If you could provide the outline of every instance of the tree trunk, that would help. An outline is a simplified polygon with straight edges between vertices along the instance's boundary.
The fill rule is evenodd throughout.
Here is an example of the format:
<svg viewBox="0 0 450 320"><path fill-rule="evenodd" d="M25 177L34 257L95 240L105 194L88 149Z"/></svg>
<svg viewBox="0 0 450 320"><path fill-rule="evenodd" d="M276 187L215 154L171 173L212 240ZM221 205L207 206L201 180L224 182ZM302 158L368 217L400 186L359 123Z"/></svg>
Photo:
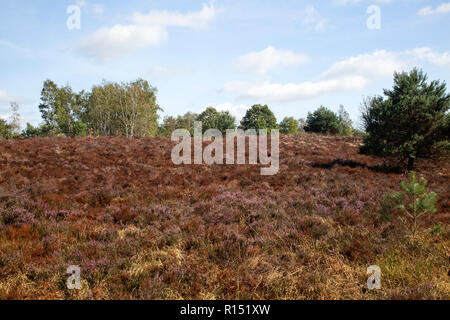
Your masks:
<svg viewBox="0 0 450 320"><path fill-rule="evenodd" d="M415 159L411 157L409 157L408 160L407 169L408 171L412 171L414 168L414 163Z"/></svg>

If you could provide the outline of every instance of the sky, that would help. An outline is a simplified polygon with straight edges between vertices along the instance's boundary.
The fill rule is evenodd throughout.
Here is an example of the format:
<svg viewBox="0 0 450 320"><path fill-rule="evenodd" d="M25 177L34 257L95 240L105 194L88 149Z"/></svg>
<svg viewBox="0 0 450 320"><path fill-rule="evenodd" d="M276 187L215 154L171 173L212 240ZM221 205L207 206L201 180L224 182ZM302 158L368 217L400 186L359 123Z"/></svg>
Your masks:
<svg viewBox="0 0 450 320"><path fill-rule="evenodd" d="M384 93L382 88L392 88L393 71L408 71L415 67L423 68L432 80L448 81L450 77L450 2L428 0L323 0L319 1L269 0L124 0L0 0L0 117L8 118L12 101L19 103L23 127L28 121L35 126L42 121L39 113L40 93L45 80L50 79L61 85L70 84L75 91L90 89L104 80L122 82L143 78L158 89L158 102L164 111L159 116L180 115L189 111L199 113L209 106L229 111L240 120L251 105L267 103L280 122L286 116L302 118L322 105L336 111L343 104L354 121L359 122L361 103L365 97Z"/></svg>

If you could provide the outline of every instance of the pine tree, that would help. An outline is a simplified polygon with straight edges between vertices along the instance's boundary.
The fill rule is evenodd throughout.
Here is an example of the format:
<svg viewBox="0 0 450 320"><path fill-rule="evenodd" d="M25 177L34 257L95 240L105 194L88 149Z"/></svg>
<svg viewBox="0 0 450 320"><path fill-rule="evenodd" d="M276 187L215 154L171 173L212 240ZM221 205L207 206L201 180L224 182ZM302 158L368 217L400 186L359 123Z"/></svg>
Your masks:
<svg viewBox="0 0 450 320"><path fill-rule="evenodd" d="M416 173L412 171L409 174L409 182L402 181L401 184L402 191L396 192L391 195L387 195L385 198L385 203L391 203L393 207L399 210L399 215L398 217L400 221L411 234L414 239L421 225L423 218L430 213L434 213L437 211L436 204L438 197L437 193L427 191L427 180L422 177L418 180Z"/></svg>
<svg viewBox="0 0 450 320"><path fill-rule="evenodd" d="M367 134L364 140L364 145L361 149L362 153L385 157L390 156L397 157L406 164L408 170L413 170L415 159L419 157L429 157L437 152L450 149L450 144L448 140L450 128L450 117L448 113L450 102L450 95L446 93L446 84L435 81L427 82L427 76L422 70L414 69L409 73L403 72L394 74L394 86L392 90L383 90L386 97L378 96L367 99L364 103L364 108L362 118L364 128Z"/></svg>
<svg viewBox="0 0 450 320"><path fill-rule="evenodd" d="M326 134L338 134L340 130L340 121L338 116L334 112L323 106L322 106L314 112L308 114L307 119L307 124L304 131L308 132Z"/></svg>

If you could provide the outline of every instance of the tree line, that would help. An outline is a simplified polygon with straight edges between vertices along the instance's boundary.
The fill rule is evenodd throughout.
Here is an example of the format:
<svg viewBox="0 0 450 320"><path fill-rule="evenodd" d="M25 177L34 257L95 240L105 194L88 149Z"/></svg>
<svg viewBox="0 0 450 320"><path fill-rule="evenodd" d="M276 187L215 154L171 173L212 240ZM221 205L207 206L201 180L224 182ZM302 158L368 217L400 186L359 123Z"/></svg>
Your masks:
<svg viewBox="0 0 450 320"><path fill-rule="evenodd" d="M274 114L267 105L253 105L246 113L240 124L236 126L236 118L227 111L218 111L211 106L201 113L197 114L190 112L178 117L168 116L163 119L162 123L158 124L159 117L158 112L162 110L156 100L157 89L141 78L135 81L122 83L104 81L99 85L94 86L90 92L85 91L75 92L69 85L61 86L50 80L45 80L41 94L41 101L39 108L43 122L37 127L27 123L26 127L21 133L17 104L12 104L14 119L9 122L0 119L0 135L6 138L20 137L25 138L52 136L60 136L75 137L91 135L98 136L152 137L156 136L169 137L175 129L186 129L193 133L194 121L203 121L203 131L210 129L217 129L224 133L229 129L234 129L238 127L244 130L253 129L264 129L268 130L277 129L283 134L295 134L303 132L326 134L353 135L356 131L345 108L341 106L337 114L327 108L322 106L313 113L309 113L307 119L296 119L292 117L285 117L279 124Z"/></svg>
<svg viewBox="0 0 450 320"><path fill-rule="evenodd" d="M103 136L152 137L156 136L169 137L175 129L187 129L193 134L195 121L202 121L204 130L217 129L224 133L229 129L239 128L244 130L253 129L278 130L283 134L311 133L348 136L361 135L364 140L360 153L384 157L393 157L402 161L409 170L413 169L416 158L438 155L448 155L450 151L449 133L450 129L450 96L447 92L446 83L438 81L428 81L427 74L416 68L409 72L395 72L394 77L394 86L391 90L385 89L383 94L366 98L362 104L362 131L355 128L345 108L341 105L337 113L323 106L319 107L316 111L308 113L307 118L298 120L293 117L285 117L279 124L273 113L267 105L256 104L251 107L237 126L235 118L227 111L218 111L211 106L199 114L189 112L179 117L167 116L158 125L158 112L162 110L156 100L157 89L143 79L121 83L104 81L89 92L84 91L76 92L68 85L60 87L51 80L45 81L41 94L41 103L39 107L43 121L39 127L28 124L20 134L20 124L17 104L12 103L12 115L10 121L0 119L0 137L5 138L47 136L66 136L73 137L90 135Z"/></svg>
<svg viewBox="0 0 450 320"><path fill-rule="evenodd" d="M90 92L83 91L75 92L69 85L59 86L51 80L45 80L41 94L41 103L39 107L43 121L40 126L35 127L28 123L22 133L23 137L28 138L38 136L66 136L70 137L85 136L89 134L99 136L110 136L119 135L129 137L137 136L152 137L156 135L158 130L158 113L161 109L156 101L157 89L153 87L146 81L141 78L135 81L120 83L103 81L102 84L94 86Z"/></svg>
<svg viewBox="0 0 450 320"><path fill-rule="evenodd" d="M300 119L298 120L293 117L285 117L279 124L274 114L267 105L255 104L248 110L238 126L236 124L236 119L227 111L218 111L212 107L208 107L203 113L196 114L189 112L184 115L176 117L170 116L164 118L159 130L160 136L169 137L175 129L185 129L192 133L194 129L194 121L202 121L203 129L204 132L209 129L218 129L225 135L226 130L239 128L245 130L254 129L259 130L263 129L269 131L275 129L279 130L281 134L297 134L305 132L324 134L350 136L359 132L354 127L348 113L341 104L338 114L323 106L313 113L309 113L307 119Z"/></svg>

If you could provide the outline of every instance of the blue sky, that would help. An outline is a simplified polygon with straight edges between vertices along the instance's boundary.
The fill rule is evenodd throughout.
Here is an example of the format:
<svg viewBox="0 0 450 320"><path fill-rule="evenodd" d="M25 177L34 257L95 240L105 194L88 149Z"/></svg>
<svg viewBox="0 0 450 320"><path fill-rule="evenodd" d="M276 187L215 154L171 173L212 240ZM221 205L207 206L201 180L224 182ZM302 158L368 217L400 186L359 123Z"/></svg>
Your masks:
<svg viewBox="0 0 450 320"><path fill-rule="evenodd" d="M336 111L341 103L346 107L354 121L359 120L359 109L363 97L382 93L382 89L391 87L393 70L408 70L416 66L422 67L432 79L439 79L447 82L450 78L450 2L418 0L325 0L321 1L267 0L218 0L214 1L150 0L39 0L0 0L0 117L7 117L10 112L9 102L19 102L23 125L27 122L37 125L41 120L38 108L43 81L50 78L59 84L70 84L75 90L88 89L104 80L125 81L143 78L158 88L158 102L165 111L160 116L183 114L188 111L201 112L210 104L221 110L229 110L240 119L247 108L256 103L268 104L280 121L284 116L304 117L322 104ZM69 29L67 7L77 5L81 11L80 29ZM367 20L380 9L380 28L367 26Z"/></svg>

